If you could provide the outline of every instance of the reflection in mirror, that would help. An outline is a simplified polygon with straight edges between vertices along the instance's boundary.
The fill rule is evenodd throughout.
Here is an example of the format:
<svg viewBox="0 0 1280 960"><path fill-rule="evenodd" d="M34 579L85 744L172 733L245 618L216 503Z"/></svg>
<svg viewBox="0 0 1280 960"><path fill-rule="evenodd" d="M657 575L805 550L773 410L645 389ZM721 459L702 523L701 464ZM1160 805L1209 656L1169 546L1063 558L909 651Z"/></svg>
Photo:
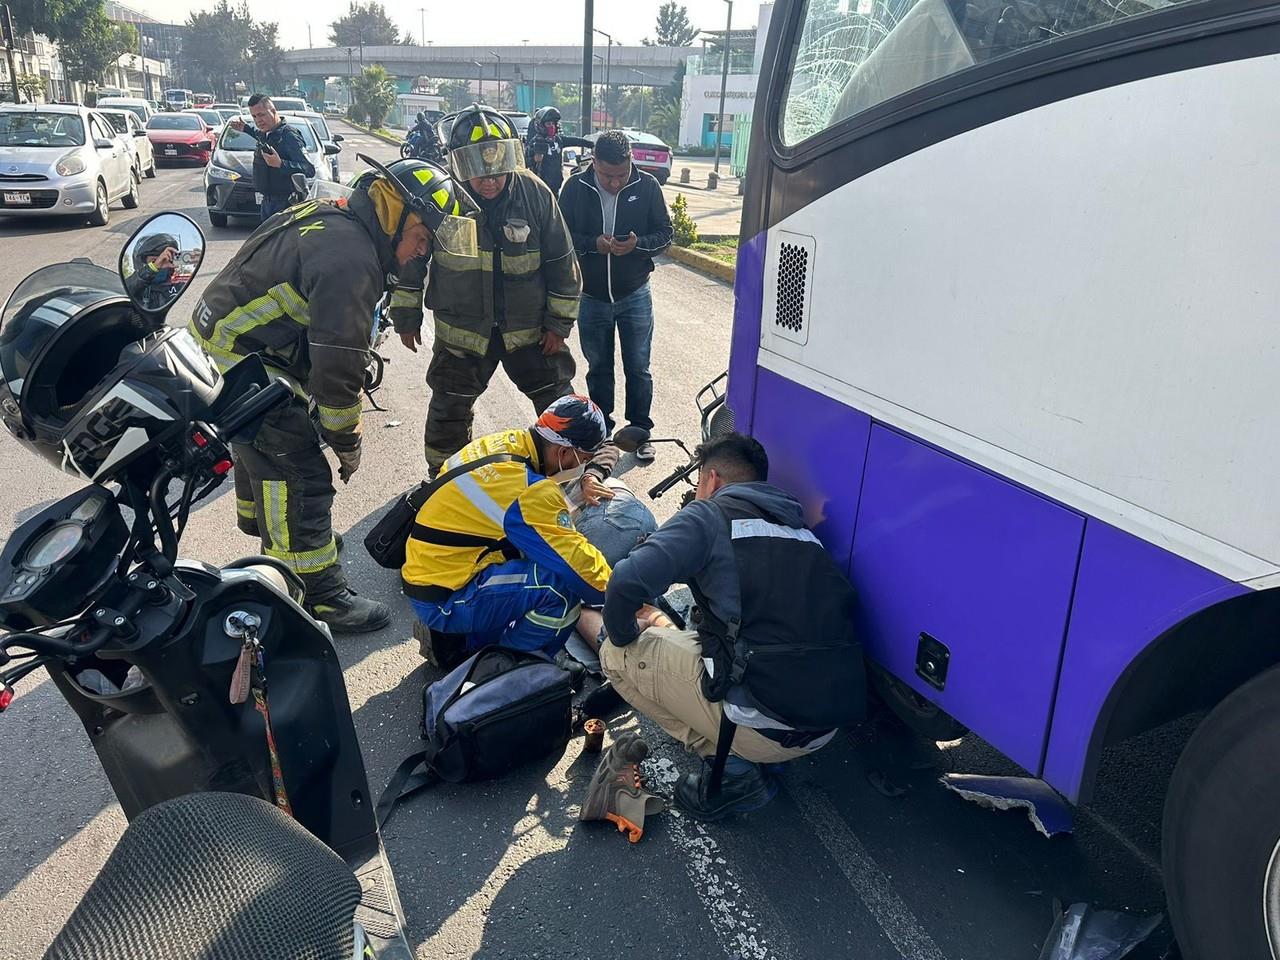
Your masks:
<svg viewBox="0 0 1280 960"><path fill-rule="evenodd" d="M634 452L644 443L650 439L649 431L643 428L635 426L627 426L616 432L612 442L621 450L625 452Z"/></svg>
<svg viewBox="0 0 1280 960"><path fill-rule="evenodd" d="M178 300L198 271L205 248L205 240L197 225L187 217L177 213L162 213L150 219L131 237L122 250L119 268L126 291L136 307L148 314L163 314Z"/></svg>

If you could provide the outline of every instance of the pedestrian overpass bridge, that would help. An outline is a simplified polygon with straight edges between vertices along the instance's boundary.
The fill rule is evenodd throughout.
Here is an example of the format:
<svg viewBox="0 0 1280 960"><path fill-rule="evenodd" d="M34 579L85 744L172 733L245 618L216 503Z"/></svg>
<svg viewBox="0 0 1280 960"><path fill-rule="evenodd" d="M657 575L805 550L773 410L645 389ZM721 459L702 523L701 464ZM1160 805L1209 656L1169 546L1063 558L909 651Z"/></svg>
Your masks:
<svg viewBox="0 0 1280 960"><path fill-rule="evenodd" d="M304 91L328 79L356 76L365 65L380 64L395 78L401 92L409 92L417 77L514 85L524 95L536 85L541 90L555 84L582 82L582 46L421 46L397 45L316 48L285 51L283 61ZM659 87L672 83L678 66L698 49L691 47L596 45L592 82L598 84ZM523 103L526 95L516 97Z"/></svg>

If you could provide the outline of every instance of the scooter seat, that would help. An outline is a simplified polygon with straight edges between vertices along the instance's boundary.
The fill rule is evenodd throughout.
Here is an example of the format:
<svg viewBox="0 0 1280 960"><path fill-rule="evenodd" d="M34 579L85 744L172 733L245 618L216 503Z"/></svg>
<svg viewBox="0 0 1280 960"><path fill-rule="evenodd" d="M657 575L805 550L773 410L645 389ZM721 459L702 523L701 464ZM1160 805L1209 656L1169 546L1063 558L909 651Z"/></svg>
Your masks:
<svg viewBox="0 0 1280 960"><path fill-rule="evenodd" d="M361 888L348 866L323 843L275 806L258 798L232 793L195 793L159 804L135 818L47 953L44 960L134 960L145 957L163 957L167 960L262 960L269 957L304 956L318 960L350 960L354 947L354 916Z"/></svg>

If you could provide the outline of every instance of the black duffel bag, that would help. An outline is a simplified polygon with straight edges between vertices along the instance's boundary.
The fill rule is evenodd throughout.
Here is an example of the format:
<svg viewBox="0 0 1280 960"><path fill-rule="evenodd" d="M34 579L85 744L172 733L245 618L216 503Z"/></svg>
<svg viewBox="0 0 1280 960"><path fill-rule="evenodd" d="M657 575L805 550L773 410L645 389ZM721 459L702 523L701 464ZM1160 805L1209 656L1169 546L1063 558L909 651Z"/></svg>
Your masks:
<svg viewBox="0 0 1280 960"><path fill-rule="evenodd" d="M500 453L479 458L449 470L431 481L423 481L399 497L373 527L364 541L367 552L378 565L390 569L401 569L406 561L406 544L413 530L418 513L433 494L457 477L487 464L525 459L510 454Z"/></svg>
<svg viewBox="0 0 1280 960"><path fill-rule="evenodd" d="M456 783L497 778L524 764L549 755L563 753L571 733L572 679L570 673L541 653L488 645L424 690L422 732L426 748L402 761L376 805L379 823L385 823L400 800L441 780Z"/></svg>

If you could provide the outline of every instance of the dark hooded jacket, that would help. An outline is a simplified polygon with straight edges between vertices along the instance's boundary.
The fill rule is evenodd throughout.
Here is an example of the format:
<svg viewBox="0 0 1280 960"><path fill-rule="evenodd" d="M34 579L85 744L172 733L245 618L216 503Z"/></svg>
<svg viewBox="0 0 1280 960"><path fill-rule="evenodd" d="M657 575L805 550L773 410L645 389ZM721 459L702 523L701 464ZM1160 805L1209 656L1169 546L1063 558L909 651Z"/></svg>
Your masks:
<svg viewBox="0 0 1280 960"><path fill-rule="evenodd" d="M299 393L316 399L323 435L335 450L350 449L360 442L361 397L372 331L373 311L397 265L390 237L381 228L368 195L358 191L347 202L310 201L282 210L260 225L204 292L192 312L191 331L222 370L249 354L258 353L274 371L286 375Z"/></svg>
<svg viewBox="0 0 1280 960"><path fill-rule="evenodd" d="M703 695L757 710L783 727L821 732L860 719L865 709L865 678L861 650L854 631L855 595L851 585L804 523L801 504L787 492L764 482L729 484L708 499L692 501L613 569L603 612L609 642L625 646L638 636L635 614L640 605L662 595L673 583L686 582L695 596L699 615L696 622L704 658Z"/></svg>

